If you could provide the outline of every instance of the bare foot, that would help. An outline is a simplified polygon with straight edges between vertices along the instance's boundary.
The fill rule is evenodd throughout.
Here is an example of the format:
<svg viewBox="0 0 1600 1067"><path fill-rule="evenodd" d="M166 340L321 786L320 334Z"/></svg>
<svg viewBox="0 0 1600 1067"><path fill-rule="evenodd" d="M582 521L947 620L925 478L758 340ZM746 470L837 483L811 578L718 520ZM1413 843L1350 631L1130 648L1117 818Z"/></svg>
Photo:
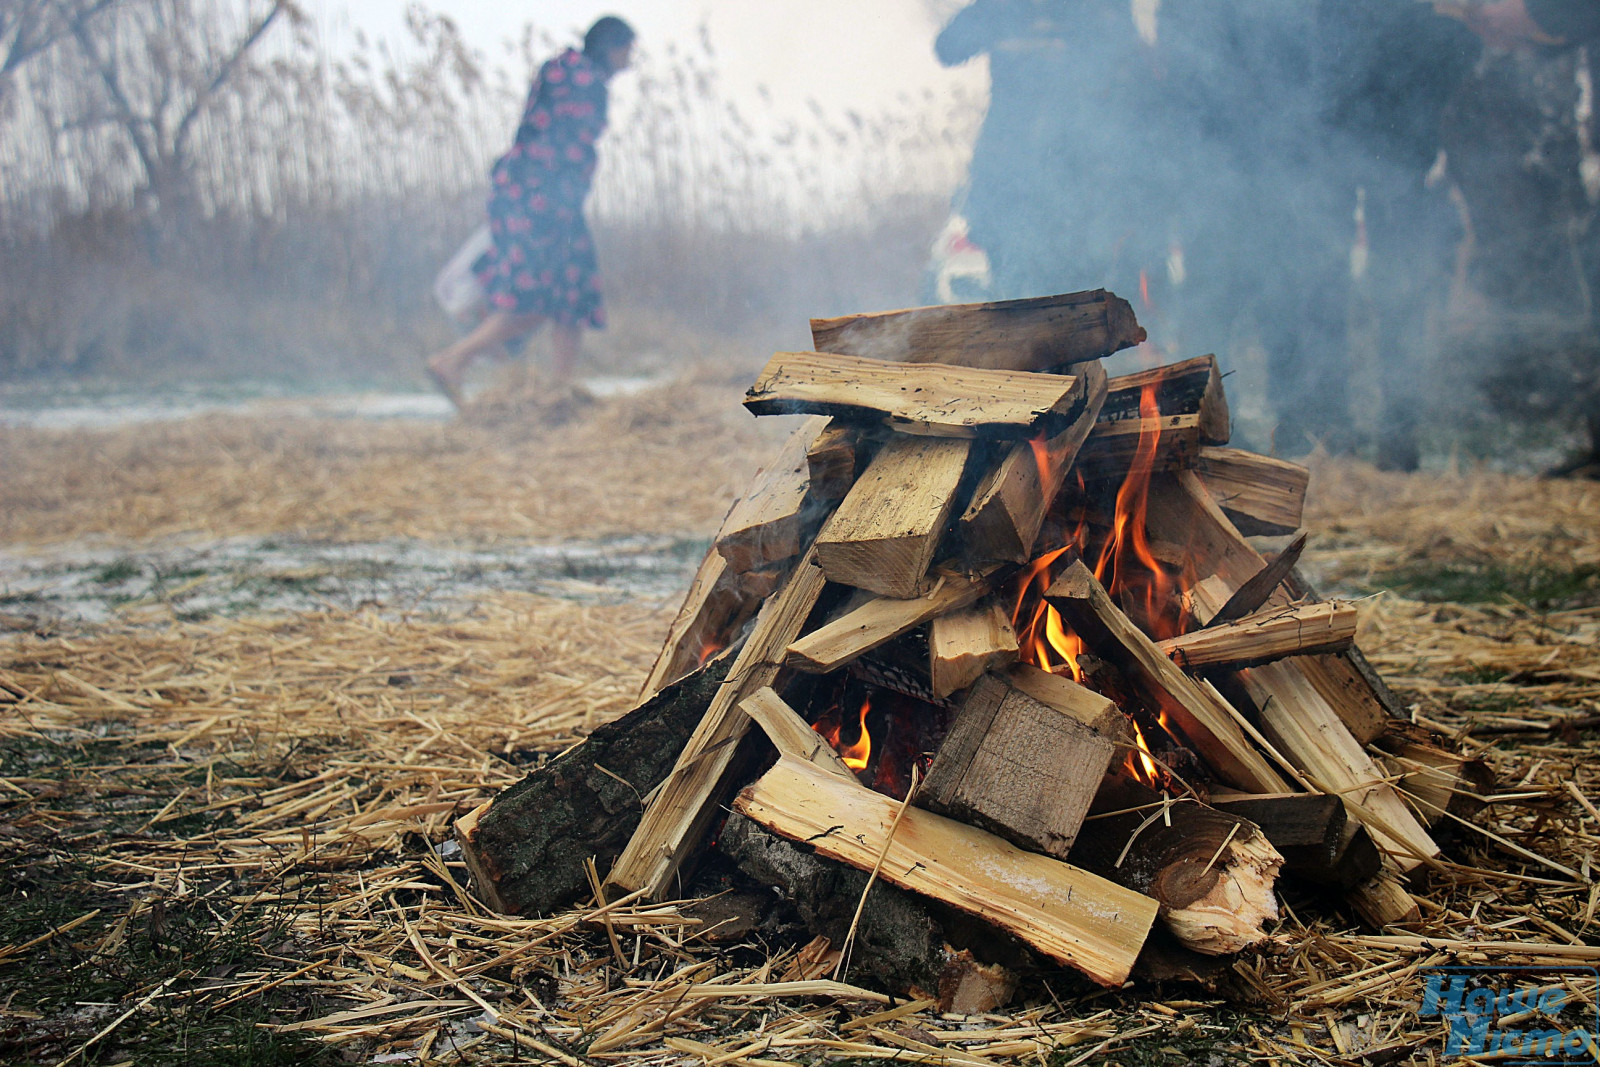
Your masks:
<svg viewBox="0 0 1600 1067"><path fill-rule="evenodd" d="M430 360L425 365L425 370L429 377L442 394L446 396L458 412L466 406L458 378L443 367Z"/></svg>

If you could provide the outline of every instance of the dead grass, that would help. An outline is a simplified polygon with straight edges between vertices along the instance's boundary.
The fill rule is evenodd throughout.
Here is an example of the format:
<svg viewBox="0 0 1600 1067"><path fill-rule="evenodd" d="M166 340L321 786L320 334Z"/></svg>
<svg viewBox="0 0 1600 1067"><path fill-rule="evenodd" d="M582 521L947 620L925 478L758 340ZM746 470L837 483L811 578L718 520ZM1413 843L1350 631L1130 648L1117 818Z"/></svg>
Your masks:
<svg viewBox="0 0 1600 1067"><path fill-rule="evenodd" d="M1425 909L1422 928L1374 938L1332 902L1290 887L1275 949L1234 966L1235 1005L1193 988L1153 987L1089 994L1066 982L1003 1015L956 1019L858 992L792 984L817 977L789 946L709 946L673 904L595 904L546 919L500 919L473 900L460 864L439 854L451 820L629 705L668 620L660 605L588 607L524 596L496 596L459 618L335 614L182 623L152 607L107 627L0 642L0 826L8 874L0 924L0 1060L55 1064L111 1025L81 1056L87 1063L143 1062L209 1041L231 1051L214 1062L309 1062L322 1050L423 1062L734 1063L888 1059L973 1065L1016 1062L1143 1064L1257 1060L1284 1063L1441 1062L1442 1026L1417 1014L1424 965L1595 963L1592 855L1600 839L1600 744L1585 717L1600 713L1600 613L1581 588L1540 608L1500 594L1439 604L1387 593L1364 602L1362 644L1422 721L1459 736L1496 768L1501 786L1475 828L1459 827L1443 864L1414 885ZM98 435L6 434L0 445L21 460L0 489L0 536L10 543L99 535L129 538L281 531L331 536L564 537L615 531L711 530L764 438L724 391L704 389L602 405L561 427L214 420ZM1577 567L1600 559L1600 493L1588 486L1479 475L1401 477L1319 460L1310 520L1324 580L1377 586L1399 566Z"/></svg>
<svg viewBox="0 0 1600 1067"><path fill-rule="evenodd" d="M678 385L633 398L560 405L484 402L465 418L447 424L218 416L97 433L0 428L5 477L0 480L0 544L37 544L90 537L116 540L274 533L346 541L388 536L454 540L593 538L642 532L710 536L738 492L786 431L750 416L737 403L743 388L729 385L724 379L686 378Z"/></svg>

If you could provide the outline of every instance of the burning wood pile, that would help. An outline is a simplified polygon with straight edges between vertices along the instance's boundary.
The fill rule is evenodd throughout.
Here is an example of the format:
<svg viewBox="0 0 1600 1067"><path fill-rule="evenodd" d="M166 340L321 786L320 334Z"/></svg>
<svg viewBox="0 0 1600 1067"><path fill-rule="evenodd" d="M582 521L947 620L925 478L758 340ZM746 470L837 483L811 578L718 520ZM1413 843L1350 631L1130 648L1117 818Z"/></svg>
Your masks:
<svg viewBox="0 0 1600 1067"><path fill-rule="evenodd" d="M1227 447L1230 418L1215 360L1208 356L1108 380L1100 359L1145 340L1126 301L1103 292L812 321L815 352L776 354L746 396L752 413L811 415L732 509L693 583L634 713L606 726L457 824L480 896L503 912L546 912L589 893L614 903L687 897L693 865L709 850L787 898L816 936L788 980L838 974L926 991L960 1011L993 1008L1029 966L1066 964L1105 986L1124 983L1139 962L1156 973L1261 946L1279 912L1275 884L1282 875L1324 888L1375 928L1419 917L1406 877L1439 856L1433 828L1470 814L1488 772L1409 723L1354 645L1355 608L1319 599L1296 569L1306 469Z"/></svg>

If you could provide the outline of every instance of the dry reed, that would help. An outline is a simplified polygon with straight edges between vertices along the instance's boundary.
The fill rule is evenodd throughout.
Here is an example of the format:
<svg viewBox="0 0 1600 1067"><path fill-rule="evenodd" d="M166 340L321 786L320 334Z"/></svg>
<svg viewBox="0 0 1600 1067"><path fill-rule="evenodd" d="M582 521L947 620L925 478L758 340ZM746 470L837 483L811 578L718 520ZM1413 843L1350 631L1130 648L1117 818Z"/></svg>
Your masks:
<svg viewBox="0 0 1600 1067"><path fill-rule="evenodd" d="M1600 762L1591 717L1600 711L1600 607L1534 607L1503 598L1434 604L1385 594L1363 603L1363 644L1422 722L1455 735L1494 766L1501 784L1474 828L1458 827L1444 866L1412 887L1424 907L1420 927L1373 937L1330 902L1286 886L1287 914L1271 951L1238 960L1226 976L1233 1004L1198 989L1141 986L1107 995L1060 983L1006 1013L961 1019L825 981L816 954L784 946L711 944L678 903L597 902L548 918L495 917L473 898L461 865L438 852L453 819L628 705L670 614L658 603L595 608L525 596L494 596L458 619L402 618L363 613L179 623L152 606L103 628L0 641L0 742L38 753L40 763L0 778L14 859L88 863L105 899L101 910L0 946L0 960L14 968L46 967L56 951L106 957L165 908L204 907L230 925L270 911L287 918L282 941L222 978L152 979L115 1006L129 1028L166 1004L200 1017L271 999L271 1033L422 1062L769 1064L803 1059L889 1059L946 1064L1168 1062L1196 1055L1283 1063L1440 1062L1441 1026L1417 1015L1423 966L1442 963L1534 964L1596 961L1591 857L1600 839ZM750 427L716 418L720 397L681 421L642 417L663 400L605 404L558 432L270 420L137 429L75 439L26 436L25 493L7 485L7 540L230 529L516 535L522 523L504 516L566 484L573 503L544 511L528 536L557 537L605 523L709 529L752 457L718 455L754 441ZM1379 579L1401 562L1468 560L1510 567L1560 551L1568 563L1593 559L1600 499L1592 487L1476 474L1403 477L1319 459L1310 516L1314 563L1340 583ZM126 465L117 482L96 492L85 472ZM111 829L88 799L123 797ZM631 424L624 462L599 447ZM580 470L528 466L553 450Z"/></svg>

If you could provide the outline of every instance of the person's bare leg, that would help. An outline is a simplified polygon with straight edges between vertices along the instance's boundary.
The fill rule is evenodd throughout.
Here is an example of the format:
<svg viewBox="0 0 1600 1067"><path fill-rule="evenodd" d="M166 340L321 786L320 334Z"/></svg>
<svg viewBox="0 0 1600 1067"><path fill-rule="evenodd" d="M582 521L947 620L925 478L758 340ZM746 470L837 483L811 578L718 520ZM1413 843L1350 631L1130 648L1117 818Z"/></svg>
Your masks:
<svg viewBox="0 0 1600 1067"><path fill-rule="evenodd" d="M552 327L552 370L557 381L563 383L570 382L576 369L579 355L581 328L576 324L555 323Z"/></svg>
<svg viewBox="0 0 1600 1067"><path fill-rule="evenodd" d="M516 337L536 329L545 318L537 314L520 314L498 311L490 314L473 330L464 337L428 359L427 366L449 389L458 389L470 364L483 354Z"/></svg>

